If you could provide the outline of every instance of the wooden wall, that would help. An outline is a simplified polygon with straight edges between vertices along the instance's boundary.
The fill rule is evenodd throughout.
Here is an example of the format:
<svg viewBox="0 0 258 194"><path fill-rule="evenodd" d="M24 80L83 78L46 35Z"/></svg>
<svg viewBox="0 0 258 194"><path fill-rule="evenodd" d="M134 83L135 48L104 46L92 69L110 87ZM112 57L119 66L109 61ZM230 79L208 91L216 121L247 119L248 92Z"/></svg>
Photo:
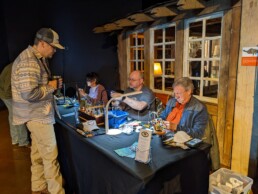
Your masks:
<svg viewBox="0 0 258 194"><path fill-rule="evenodd" d="M253 124L253 120L257 120L258 119L253 117L254 109L254 89L257 84L257 78L255 78L255 73L257 70L257 66L241 66L241 52L243 47L247 47L254 46L258 45L258 34L257 36L258 28L257 22L258 20L258 0L244 0L242 6L241 29L241 35L239 55L238 61L237 84L237 88L234 117L234 126L233 143L232 162L231 164L232 170L239 172L243 174L247 174L249 166L250 150L251 140ZM257 138L253 150L252 159L257 161ZM250 170L253 174L256 173L256 167L252 166ZM257 125L256 128L257 131Z"/></svg>
<svg viewBox="0 0 258 194"><path fill-rule="evenodd" d="M233 131L233 124L234 116L236 87L237 67L237 62L239 46L240 20L241 9L241 5L242 4L238 3L229 10L225 11L223 19L222 34L222 43L220 72L218 102L218 114L216 126L218 139L219 143L220 157L221 163L222 165L230 168L231 164L232 147Z"/></svg>
<svg viewBox="0 0 258 194"><path fill-rule="evenodd" d="M182 14L171 20L171 22L176 22L178 27L177 30L177 42L176 57L176 67L177 72L176 77L183 76L183 55L184 19L190 17L222 11L224 14L222 26L222 43L219 87L218 104L210 103L206 103L210 115L211 115L215 125L219 143L220 157L222 166L230 168L235 171L247 174L248 172L250 149L252 130L257 130L257 138L253 145L254 149L254 164L257 164L258 136L258 129L253 127L254 86L255 82L255 73L256 67L245 67L241 66L241 50L243 46L254 46L258 45L257 27L258 15L258 0L249 0L243 1L243 6L241 0L225 1L221 1L206 8L198 13L194 12L185 14L185 18ZM150 64L152 64L151 55L152 50L148 49L145 53L145 67L146 85L151 84L151 73ZM120 74L120 82L123 86L127 86L127 80L124 75L128 73L126 55L129 53L121 52L120 57L124 57L123 62L119 64L119 68L123 68L123 75ZM154 94L159 97L165 105L168 98L166 94ZM148 40L152 38L148 30L145 30L145 36ZM126 38L122 40L124 45L123 49L126 49ZM256 171L256 165L251 170Z"/></svg>

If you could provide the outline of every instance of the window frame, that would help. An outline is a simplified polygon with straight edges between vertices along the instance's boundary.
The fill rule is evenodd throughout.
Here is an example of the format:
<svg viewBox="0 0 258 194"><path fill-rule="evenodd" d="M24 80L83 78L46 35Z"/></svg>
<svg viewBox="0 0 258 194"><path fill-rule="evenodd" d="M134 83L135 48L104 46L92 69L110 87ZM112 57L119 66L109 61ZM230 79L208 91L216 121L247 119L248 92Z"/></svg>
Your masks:
<svg viewBox="0 0 258 194"><path fill-rule="evenodd" d="M127 63L127 69L128 75L134 70L139 70L139 68L138 63L141 62L141 71L144 72L145 56L144 56L145 44L144 30L143 29L139 29L139 30L129 32L127 35L128 35L127 42L128 47L127 48L127 54L128 58ZM130 43L131 37L130 39L131 35L139 36L137 35L140 33L142 33L144 43L142 45L138 45L138 41L135 42L137 43L132 46L131 45L131 41ZM131 59L131 49L133 49L138 50L139 48L141 49L144 57L139 60L138 52L136 52L136 56L135 59ZM131 63L134 62L138 65L135 66L137 67L136 69L132 69L131 67Z"/></svg>
<svg viewBox="0 0 258 194"><path fill-rule="evenodd" d="M165 58L165 53L166 51L165 46L168 45L174 44L175 54L176 52L176 39L177 27L176 22L171 22L173 23L168 23L160 25L150 28L150 46L151 50L150 55L151 60L150 61L150 73L151 77L150 82L150 87L154 93L159 93L171 95L171 93L174 91L166 90L165 89L165 78L170 78L175 79L175 73L172 75L165 75L165 62L173 62L174 64L174 68L175 70L175 65L176 57L168 59ZM154 62L161 62L162 66L162 75L159 77L162 77L162 88L160 91L159 89L155 89L154 82ZM165 36L165 30L170 27L174 27L175 29L175 39L174 41L170 41L168 42L164 41L166 37ZM162 42L160 43L154 43L155 33L154 35L155 30L159 30L162 29ZM153 48L156 46L162 46L162 59L155 59L154 56L155 49Z"/></svg>
<svg viewBox="0 0 258 194"><path fill-rule="evenodd" d="M189 29L190 23L201 21L203 21L202 37L190 41L192 42L197 41L201 41L202 43L202 57L197 60L201 60L201 74L204 70L203 71L204 66L204 62L217 61L219 61L219 73L218 78L205 78L201 76L200 75L200 79L196 79L196 80L200 80L200 95L193 95L197 98L202 101L209 102L217 104L218 102L219 91L220 69L222 56L221 55L222 46L223 18L224 15L223 12L216 12L218 13L214 13L207 15L186 19L184 21L185 30L183 31L185 32L184 39L184 43L183 64L183 76L189 77L193 80L195 80L195 78L190 76L189 73L189 61L195 61L194 59L189 57L189 35ZM204 49L205 41L210 40L218 40L216 39L220 39L220 57L205 58L204 55ZM220 17L221 19L221 34L220 36L210 37L205 37L206 27L206 21L209 19L219 18ZM215 98L203 96L203 89L204 81L216 81L218 84L217 94L217 98Z"/></svg>

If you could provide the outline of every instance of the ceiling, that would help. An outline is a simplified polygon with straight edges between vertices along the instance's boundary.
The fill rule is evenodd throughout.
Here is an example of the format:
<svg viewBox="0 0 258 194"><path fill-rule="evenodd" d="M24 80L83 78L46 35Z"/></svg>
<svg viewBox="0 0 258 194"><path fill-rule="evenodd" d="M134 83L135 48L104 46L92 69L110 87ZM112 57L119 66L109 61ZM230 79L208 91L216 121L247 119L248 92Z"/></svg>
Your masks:
<svg viewBox="0 0 258 194"><path fill-rule="evenodd" d="M102 25L98 26L96 26L93 30L94 33L107 33L115 31L119 31L125 29L137 27L138 25L142 25L144 23L157 23L167 18L171 18L175 17L179 14L190 10L197 10L204 9L210 0L169 0L171 1L167 1L160 3L155 4L143 10L137 11L139 12L130 13L126 16L122 18L115 19Z"/></svg>

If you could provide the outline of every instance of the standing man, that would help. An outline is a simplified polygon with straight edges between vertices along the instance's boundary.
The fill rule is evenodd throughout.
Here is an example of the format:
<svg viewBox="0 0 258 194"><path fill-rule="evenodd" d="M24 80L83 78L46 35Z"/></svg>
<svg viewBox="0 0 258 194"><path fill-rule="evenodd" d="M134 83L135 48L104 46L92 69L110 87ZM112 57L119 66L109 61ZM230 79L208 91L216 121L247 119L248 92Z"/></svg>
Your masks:
<svg viewBox="0 0 258 194"><path fill-rule="evenodd" d="M13 125L12 123L13 119L12 100L11 83L11 79L12 63L8 64L3 70L0 75L0 97L5 104L8 110L9 115L8 115L10 131L12 143L12 145L17 145L20 147L28 147L29 145L28 132L25 124L17 125Z"/></svg>
<svg viewBox="0 0 258 194"><path fill-rule="evenodd" d="M31 149L31 160L32 164L31 168L32 176L32 193L34 194L41 193L64 194L65 192L62 186L62 176L59 170L59 164L57 160L58 150L53 125L55 121L54 115L55 111L53 92L57 89L62 87L62 80L57 81L57 80L50 81L51 73L48 66L47 59L52 57L56 51L56 49L64 49L64 47L59 44L59 36L55 31L49 28L41 28L36 34L33 46L29 46L18 56L14 62L12 70L12 77L13 113L13 122L17 125L25 123L31 133L32 144Z"/></svg>
<svg viewBox="0 0 258 194"><path fill-rule="evenodd" d="M140 94L127 97L122 97L120 100L126 105L124 110L129 113L129 117L130 117L137 120L144 121L149 121L150 119L149 115L149 111L154 111L155 109L155 97L152 91L144 85L143 75L142 72L138 71L134 71L132 72L131 72L128 81L129 79L129 88L125 89L125 93L128 93L138 91L142 91L142 93ZM112 93L111 96L114 97L118 98L123 94L117 93Z"/></svg>

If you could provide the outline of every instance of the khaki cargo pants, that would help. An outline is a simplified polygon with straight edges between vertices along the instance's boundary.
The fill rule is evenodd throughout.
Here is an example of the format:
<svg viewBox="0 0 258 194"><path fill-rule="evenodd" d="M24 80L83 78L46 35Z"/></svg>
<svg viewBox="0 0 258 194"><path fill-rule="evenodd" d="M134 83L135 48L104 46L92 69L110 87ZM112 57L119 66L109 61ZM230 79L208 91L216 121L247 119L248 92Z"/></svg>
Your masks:
<svg viewBox="0 0 258 194"><path fill-rule="evenodd" d="M32 164L31 169L32 175L31 179L32 183L32 191L39 191L43 190L47 188L51 194L64 194L65 192L62 186L62 176L59 170L59 164L57 158L58 153L55 135L53 124L44 124L32 121L30 121L26 124L28 128L31 133L32 144L31 149L31 160Z"/></svg>

